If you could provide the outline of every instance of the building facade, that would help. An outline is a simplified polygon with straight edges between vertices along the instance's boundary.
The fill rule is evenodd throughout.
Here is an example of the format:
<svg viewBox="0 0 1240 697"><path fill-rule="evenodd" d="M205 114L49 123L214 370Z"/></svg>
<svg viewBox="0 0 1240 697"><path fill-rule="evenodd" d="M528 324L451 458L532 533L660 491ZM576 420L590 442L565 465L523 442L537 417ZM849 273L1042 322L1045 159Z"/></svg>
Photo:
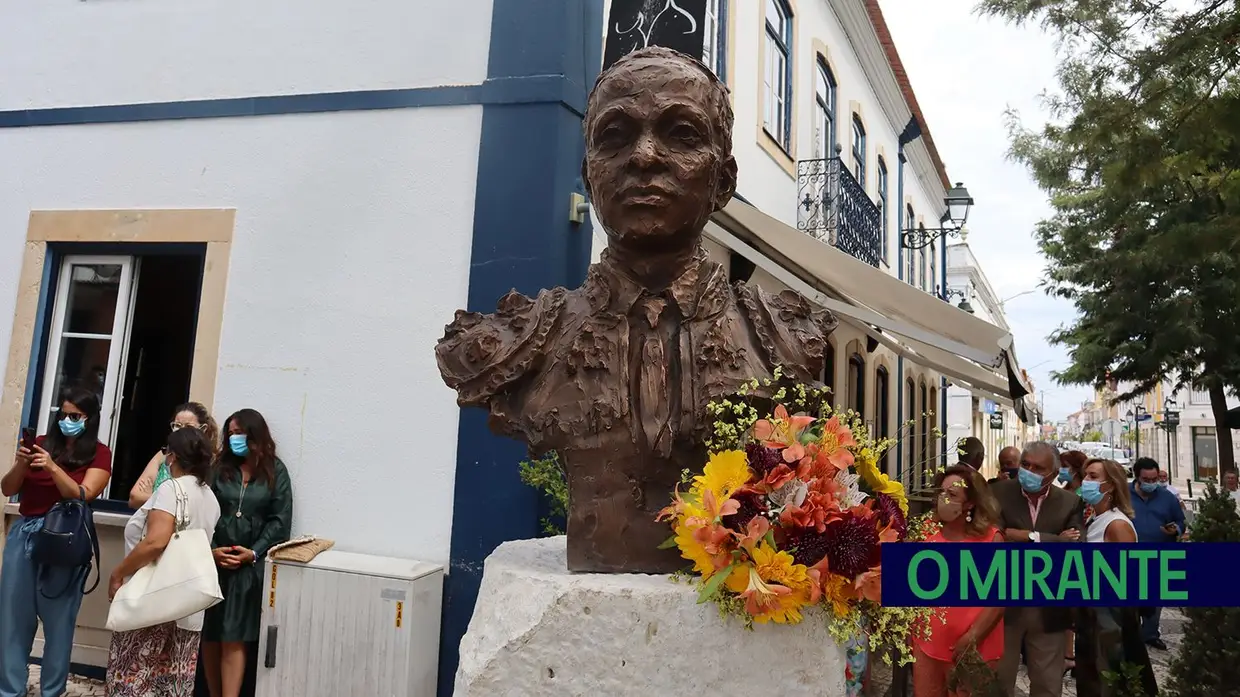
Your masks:
<svg viewBox="0 0 1240 697"><path fill-rule="evenodd" d="M989 477L997 474L997 452L1008 446L1022 447L1028 440L1028 426L1017 414L1013 403L993 396L979 395L958 386L951 386L948 391L947 428L948 441L953 443L964 437L973 436L979 438L985 446L987 457L984 473ZM983 269L968 244L966 234L964 242L947 245L947 300L957 302L977 317L1008 331L1009 327L1003 305L995 293Z"/></svg>
<svg viewBox="0 0 1240 697"><path fill-rule="evenodd" d="M166 436L171 408L188 398L205 403L221 421L238 408L255 407L267 417L295 486L295 532L332 538L341 550L435 562L449 569L443 625L443 673L450 693L457 644L468 623L485 556L503 540L538 535L540 501L517 477L521 446L489 434L484 413L461 412L440 379L432 349L458 308L489 310L512 287L531 294L542 288L581 283L589 257L589 224L570 220L570 200L581 193L581 114L601 61L602 0L440 3L375 0L358 5L282 0L255 5L137 1L120 3L62 2L5 5L0 14L0 130L0 313L15 319L0 326L0 354L6 357L0 416L0 448L12 453L19 424L45 428L56 385L68 379L95 380L104 404L104 439L115 453L113 484L98 507L105 577L121 557L128 488ZM102 667L107 658L106 594L96 591L82 607L74 663Z"/></svg>
<svg viewBox="0 0 1240 697"><path fill-rule="evenodd" d="M1190 387L1178 388L1169 381L1158 385L1149 393L1114 405L1114 417L1123 424L1120 443L1137 455L1154 458L1168 472L1168 476L1184 494L1201 495L1208 481L1220 485L1218 432L1207 390ZM1240 431L1232 430L1233 456L1240 461ZM1227 406L1229 410L1240 406L1240 400L1229 395ZM1132 387L1120 383L1120 393ZM1168 413L1175 414L1168 420Z"/></svg>

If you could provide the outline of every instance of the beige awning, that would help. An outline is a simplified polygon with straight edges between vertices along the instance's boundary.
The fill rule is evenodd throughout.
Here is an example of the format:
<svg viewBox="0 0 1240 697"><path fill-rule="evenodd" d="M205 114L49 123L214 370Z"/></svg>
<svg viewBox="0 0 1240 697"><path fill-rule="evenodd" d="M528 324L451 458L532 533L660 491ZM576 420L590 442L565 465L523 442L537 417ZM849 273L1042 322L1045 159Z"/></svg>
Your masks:
<svg viewBox="0 0 1240 697"><path fill-rule="evenodd" d="M1016 364L1011 335L1002 329L961 310L769 216L744 203L734 200L725 210L716 214L706 229L707 235L751 262L791 288L835 312L899 354L942 373L972 391L1010 403L1028 393Z"/></svg>

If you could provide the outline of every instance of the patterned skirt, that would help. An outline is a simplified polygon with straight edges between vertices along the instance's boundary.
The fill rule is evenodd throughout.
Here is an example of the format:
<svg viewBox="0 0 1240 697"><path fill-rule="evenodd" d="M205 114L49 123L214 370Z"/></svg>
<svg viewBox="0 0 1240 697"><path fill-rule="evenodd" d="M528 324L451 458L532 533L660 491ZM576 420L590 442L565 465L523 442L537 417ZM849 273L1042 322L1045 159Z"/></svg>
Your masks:
<svg viewBox="0 0 1240 697"><path fill-rule="evenodd" d="M191 697L194 691L197 659L201 633L178 628L174 621L157 626L128 632L116 632L112 634L107 672L107 694L111 697Z"/></svg>

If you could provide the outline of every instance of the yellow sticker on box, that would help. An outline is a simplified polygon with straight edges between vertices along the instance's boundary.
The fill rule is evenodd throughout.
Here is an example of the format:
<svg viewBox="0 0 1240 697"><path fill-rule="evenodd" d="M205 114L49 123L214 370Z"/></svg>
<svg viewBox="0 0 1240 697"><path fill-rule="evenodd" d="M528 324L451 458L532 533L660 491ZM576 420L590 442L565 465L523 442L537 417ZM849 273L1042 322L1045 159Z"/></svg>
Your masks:
<svg viewBox="0 0 1240 697"><path fill-rule="evenodd" d="M396 602L396 627L401 628L403 620L403 602Z"/></svg>

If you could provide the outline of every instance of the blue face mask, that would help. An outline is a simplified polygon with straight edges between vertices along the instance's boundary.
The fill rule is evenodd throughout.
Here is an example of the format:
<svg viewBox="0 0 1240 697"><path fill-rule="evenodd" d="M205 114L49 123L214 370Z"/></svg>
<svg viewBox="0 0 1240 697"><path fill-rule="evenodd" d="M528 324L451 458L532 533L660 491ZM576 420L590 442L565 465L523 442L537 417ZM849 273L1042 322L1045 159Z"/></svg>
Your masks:
<svg viewBox="0 0 1240 697"><path fill-rule="evenodd" d="M1018 479L1021 486L1027 493L1036 493L1042 490L1045 485L1045 479L1023 467L1018 470Z"/></svg>
<svg viewBox="0 0 1240 697"><path fill-rule="evenodd" d="M239 457L244 457L249 454L248 439L245 434L231 434L229 437L229 447L233 454Z"/></svg>
<svg viewBox="0 0 1240 697"><path fill-rule="evenodd" d="M1072 480L1070 469L1066 467L1061 467L1059 471L1058 477L1059 481L1064 483L1068 483Z"/></svg>
<svg viewBox="0 0 1240 697"><path fill-rule="evenodd" d="M80 419L75 421L65 418L58 421L58 426L63 435L67 437L75 437L84 432L86 423L85 419Z"/></svg>
<svg viewBox="0 0 1240 697"><path fill-rule="evenodd" d="M1101 484L1097 481L1083 481L1078 491L1080 496L1088 505L1096 505L1101 502L1104 497L1104 493L1100 489Z"/></svg>
<svg viewBox="0 0 1240 697"><path fill-rule="evenodd" d="M1141 491L1147 494L1156 492L1159 488L1159 483L1141 482L1140 487Z"/></svg>

